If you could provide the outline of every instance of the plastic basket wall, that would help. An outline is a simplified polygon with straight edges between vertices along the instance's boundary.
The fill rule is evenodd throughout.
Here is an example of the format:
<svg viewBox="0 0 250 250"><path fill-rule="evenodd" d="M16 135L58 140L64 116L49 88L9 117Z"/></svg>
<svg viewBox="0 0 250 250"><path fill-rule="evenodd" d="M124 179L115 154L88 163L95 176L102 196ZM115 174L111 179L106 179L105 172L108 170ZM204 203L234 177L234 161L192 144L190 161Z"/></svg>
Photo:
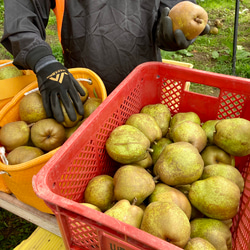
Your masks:
<svg viewBox="0 0 250 250"><path fill-rule="evenodd" d="M0 171L5 174L1 175L5 184L8 188L16 197L16 198L29 205L34 207L43 212L52 213L51 209L45 204L45 202L36 195L32 187L32 179L33 175L37 173L44 165L54 154L58 149L57 148L41 156L27 162L19 164L13 165L6 165L0 161ZM89 96L94 97L96 93L96 95L103 100L105 100L107 96L106 90L102 81L94 72L88 69L82 68L75 68L69 70L73 75L77 79L87 88L89 92ZM14 97L0 112L0 127L7 123L20 120L19 113L19 104L25 93L29 91L38 87L37 82L35 81L27 86Z"/></svg>
<svg viewBox="0 0 250 250"><path fill-rule="evenodd" d="M112 130L116 127L123 124L131 114L140 112L142 107L149 104L162 103L168 106L173 115L179 112L193 111L197 113L203 122L210 119L218 119L240 117L250 120L250 80L218 74L162 63L151 62L140 65L117 87L97 109L95 115L80 127L72 137L62 146L33 179L33 187L38 196L42 198L55 213L67 249L124 249L128 250L143 249L181 249L139 229L133 227L92 209L82 206L77 202L83 202L84 191L90 179L97 175L104 174L113 175L117 168L116 163L110 159L105 150L105 143ZM245 189L242 196L240 209L233 221L232 231L233 235L233 250L249 250L250 232L250 208L249 204L250 196L250 157L236 158L236 163L245 180ZM218 97L203 95L186 90L185 86L187 82L220 88L220 93Z"/></svg>

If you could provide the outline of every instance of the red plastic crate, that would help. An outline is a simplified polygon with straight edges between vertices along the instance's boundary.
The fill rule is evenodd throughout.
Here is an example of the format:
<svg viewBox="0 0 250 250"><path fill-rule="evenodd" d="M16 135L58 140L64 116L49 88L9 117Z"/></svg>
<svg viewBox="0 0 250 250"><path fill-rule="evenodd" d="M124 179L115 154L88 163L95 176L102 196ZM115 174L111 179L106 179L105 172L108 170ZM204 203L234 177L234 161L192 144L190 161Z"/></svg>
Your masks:
<svg viewBox="0 0 250 250"><path fill-rule="evenodd" d="M149 249L181 249L167 242L129 225L112 218L105 214L83 206L77 202L83 202L84 191L90 179L97 175L104 174L113 175L118 165L106 154L105 143L109 135L114 128L125 123L126 119L132 114L140 112L142 107L149 104L162 103L168 106L172 114L190 111L196 112L200 117L202 122L211 119L219 119L241 117L250 120L250 79L243 78L207 72L178 66L155 62L148 62L140 65L116 88L88 119L78 129L33 178L33 187L37 195L45 201L55 214L67 249L124 249L128 250ZM250 156L245 157L236 158L236 165L245 179L245 187L241 200L240 208L238 214L234 217L232 229L233 241L233 250L250 250ZM184 86L193 83L219 88L219 96L217 97L191 92Z"/></svg>

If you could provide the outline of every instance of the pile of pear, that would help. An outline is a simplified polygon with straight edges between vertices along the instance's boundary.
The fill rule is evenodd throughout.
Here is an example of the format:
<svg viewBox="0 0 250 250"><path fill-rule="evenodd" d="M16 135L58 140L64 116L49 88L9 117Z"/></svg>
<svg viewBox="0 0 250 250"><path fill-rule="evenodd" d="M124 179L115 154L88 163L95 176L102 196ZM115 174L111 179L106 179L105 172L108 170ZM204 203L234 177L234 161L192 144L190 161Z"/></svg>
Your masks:
<svg viewBox="0 0 250 250"><path fill-rule="evenodd" d="M21 99L18 108L17 107L18 116L17 120L9 122L4 125L0 128L0 143L4 150L2 157L4 157L4 163L8 165L13 165L27 162L41 156L63 145L64 143L79 127L95 110L100 105L102 101L99 97L90 97L87 89L82 83L81 85L85 92L85 96L80 96L84 110L84 115L79 115L76 111L77 117L75 121L70 120L63 105L61 106L64 116L64 121L60 123L53 118L47 116L44 107L41 94L38 90L27 92Z"/></svg>
<svg viewBox="0 0 250 250"><path fill-rule="evenodd" d="M108 154L118 165L113 176L103 174L96 176L90 180L85 190L83 204L177 246L184 249L217 249L221 250L232 249L232 240L231 229L234 217L239 209L240 200L244 187L244 179L235 165L235 157L247 156L250 152L250 122L242 118L236 118L217 120L208 120L202 123L198 114L191 112L182 112L171 115L170 111L165 105L157 103L144 106L139 113L131 115L124 124L119 126L112 130L106 142L106 150Z"/></svg>

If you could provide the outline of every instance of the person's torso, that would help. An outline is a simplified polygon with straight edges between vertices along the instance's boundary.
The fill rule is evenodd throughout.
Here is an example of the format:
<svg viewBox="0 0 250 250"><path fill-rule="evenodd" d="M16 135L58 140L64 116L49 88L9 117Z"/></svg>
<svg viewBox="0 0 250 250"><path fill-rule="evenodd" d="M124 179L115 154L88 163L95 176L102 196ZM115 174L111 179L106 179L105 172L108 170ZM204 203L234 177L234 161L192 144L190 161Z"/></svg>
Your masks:
<svg viewBox="0 0 250 250"><path fill-rule="evenodd" d="M92 69L101 77L104 82L116 85L120 83L131 71L134 68L141 63L154 60L159 60L159 50L154 43L153 29L157 19L160 0L119 0L85 0L66 0L61 33L61 40L64 51L65 63L66 67L86 67Z"/></svg>

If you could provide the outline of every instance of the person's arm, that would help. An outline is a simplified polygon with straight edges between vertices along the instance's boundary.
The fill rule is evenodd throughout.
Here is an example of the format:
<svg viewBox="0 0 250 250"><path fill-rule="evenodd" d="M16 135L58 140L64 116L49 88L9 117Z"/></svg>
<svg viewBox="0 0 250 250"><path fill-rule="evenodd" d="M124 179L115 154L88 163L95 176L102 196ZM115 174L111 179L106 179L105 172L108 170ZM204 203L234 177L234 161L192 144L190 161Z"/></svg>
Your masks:
<svg viewBox="0 0 250 250"><path fill-rule="evenodd" d="M167 0L162 0L160 5L159 14L159 18L156 29L156 43L159 48L163 50L170 51L175 51L188 48L195 40L195 39L191 40L187 40L185 36L181 30L177 30L173 32L172 20L171 19L168 15L171 8L179 2L182 2L179 0L175 1ZM207 24L204 30L200 35L204 35L208 33L210 29L209 25ZM194 0L189 1L195 3L197 2Z"/></svg>
<svg viewBox="0 0 250 250"><path fill-rule="evenodd" d="M76 120L76 111L83 116L83 108L79 94L86 95L79 84L62 64L58 62L52 54L52 51L49 45L45 42L46 36L45 29L47 25L51 8L55 8L55 4L53 0L5 0L4 3L5 11L4 30L4 34L1 42L5 47L14 57L14 63L18 68L31 69L36 73L38 82L39 89L43 99L43 103L48 117L54 117L58 122L62 122L64 118L61 107L61 103L64 105L69 117L72 121Z"/></svg>

